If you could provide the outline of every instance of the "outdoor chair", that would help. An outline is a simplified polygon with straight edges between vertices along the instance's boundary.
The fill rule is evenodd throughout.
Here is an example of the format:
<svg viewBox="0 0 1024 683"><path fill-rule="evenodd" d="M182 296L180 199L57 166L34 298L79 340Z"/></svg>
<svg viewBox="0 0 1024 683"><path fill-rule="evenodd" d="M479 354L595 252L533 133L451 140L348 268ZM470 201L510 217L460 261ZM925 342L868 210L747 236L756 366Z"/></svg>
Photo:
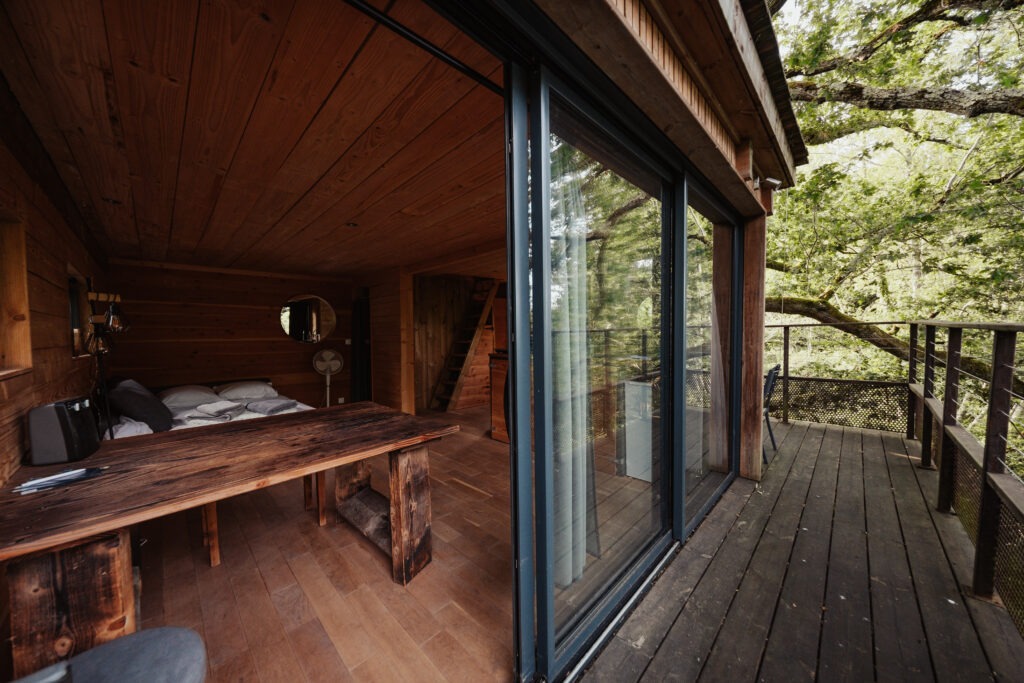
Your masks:
<svg viewBox="0 0 1024 683"><path fill-rule="evenodd" d="M777 364L769 370L765 378L763 393L763 414L773 448L777 452L777 446L769 416L770 403L781 367ZM763 444L762 449L763 462L767 464L768 458Z"/></svg>

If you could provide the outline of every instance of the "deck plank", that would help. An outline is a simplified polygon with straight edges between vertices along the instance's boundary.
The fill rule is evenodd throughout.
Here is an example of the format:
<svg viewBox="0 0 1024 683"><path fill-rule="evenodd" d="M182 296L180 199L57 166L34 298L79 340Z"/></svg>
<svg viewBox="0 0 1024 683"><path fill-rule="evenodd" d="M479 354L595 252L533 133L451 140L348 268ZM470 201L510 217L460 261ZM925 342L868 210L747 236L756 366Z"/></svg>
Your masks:
<svg viewBox="0 0 1024 683"><path fill-rule="evenodd" d="M829 681L867 681L874 679L874 660L872 646L872 628L864 502L864 488L862 454L862 431L848 426L844 431L840 455L821 640L818 676Z"/></svg>
<svg viewBox="0 0 1024 683"><path fill-rule="evenodd" d="M911 574L880 432L864 434L864 471L872 613L877 679L882 680L931 681L934 677Z"/></svg>
<svg viewBox="0 0 1024 683"><path fill-rule="evenodd" d="M815 439L816 433L805 433L802 439L795 439L790 443L798 446L797 455L746 572L701 674L701 680L730 682L737 680L751 680L756 677L780 592L786 573L814 469L816 452L804 447L804 439Z"/></svg>
<svg viewBox="0 0 1024 683"><path fill-rule="evenodd" d="M815 466L788 571L782 589L761 667L760 679L771 681L813 680L817 672L819 643L825 592L825 572L821 569L827 566L830 545L832 512L835 498L838 461L826 455L836 452L841 444L841 431L814 426L821 432L816 439L808 441L807 446L816 458Z"/></svg>
<svg viewBox="0 0 1024 683"><path fill-rule="evenodd" d="M750 557L760 538L797 454L799 444L788 439L780 447L758 490L758 494L750 496L738 520L730 531L654 657L641 680L696 680L704 664L726 614L747 569Z"/></svg>
<svg viewBox="0 0 1024 683"><path fill-rule="evenodd" d="M887 434L883 439L909 558L922 619L937 680L942 681L981 681L992 680L991 670L969 615L958 583L949 566L943 547L912 468L917 467L917 461L911 459L907 446L899 435Z"/></svg>

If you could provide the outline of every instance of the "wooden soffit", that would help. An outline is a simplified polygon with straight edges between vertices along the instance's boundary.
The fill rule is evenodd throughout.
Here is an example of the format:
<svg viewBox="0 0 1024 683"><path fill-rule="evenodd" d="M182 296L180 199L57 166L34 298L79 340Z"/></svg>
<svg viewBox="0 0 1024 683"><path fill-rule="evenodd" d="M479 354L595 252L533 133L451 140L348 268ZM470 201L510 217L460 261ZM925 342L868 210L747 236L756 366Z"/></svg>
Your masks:
<svg viewBox="0 0 1024 683"><path fill-rule="evenodd" d="M763 213L762 205L750 182L752 175L779 178L785 186L794 183L794 160L784 127L738 0L682 0L670 3L659 0L604 0L586 3L568 3L557 0L536 0L536 4L647 114L740 213L748 216Z"/></svg>

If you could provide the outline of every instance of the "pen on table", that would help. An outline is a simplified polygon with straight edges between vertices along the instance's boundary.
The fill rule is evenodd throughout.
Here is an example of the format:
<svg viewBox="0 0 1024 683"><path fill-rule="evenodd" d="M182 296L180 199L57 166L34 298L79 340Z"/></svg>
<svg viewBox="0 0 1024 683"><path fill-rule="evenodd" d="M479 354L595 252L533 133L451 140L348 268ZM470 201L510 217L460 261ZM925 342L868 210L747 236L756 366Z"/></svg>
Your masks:
<svg viewBox="0 0 1024 683"><path fill-rule="evenodd" d="M61 486L97 476L110 467L108 466L87 468L80 468L25 482L13 488L13 491L22 495Z"/></svg>

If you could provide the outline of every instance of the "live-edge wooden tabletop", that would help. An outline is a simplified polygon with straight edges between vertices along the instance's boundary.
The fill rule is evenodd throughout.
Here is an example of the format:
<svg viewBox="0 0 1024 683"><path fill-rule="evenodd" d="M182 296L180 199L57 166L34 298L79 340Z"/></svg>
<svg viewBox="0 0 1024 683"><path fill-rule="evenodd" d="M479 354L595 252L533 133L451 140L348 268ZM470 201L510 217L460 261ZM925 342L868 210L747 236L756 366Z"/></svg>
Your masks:
<svg viewBox="0 0 1024 683"><path fill-rule="evenodd" d="M92 536L380 454L415 446L458 432L458 425L439 425L368 401L325 408L103 442L97 452L80 462L41 467L22 467L0 490L0 561L67 544ZM100 476L58 488L22 495L11 489L25 481L80 467L108 467Z"/></svg>

